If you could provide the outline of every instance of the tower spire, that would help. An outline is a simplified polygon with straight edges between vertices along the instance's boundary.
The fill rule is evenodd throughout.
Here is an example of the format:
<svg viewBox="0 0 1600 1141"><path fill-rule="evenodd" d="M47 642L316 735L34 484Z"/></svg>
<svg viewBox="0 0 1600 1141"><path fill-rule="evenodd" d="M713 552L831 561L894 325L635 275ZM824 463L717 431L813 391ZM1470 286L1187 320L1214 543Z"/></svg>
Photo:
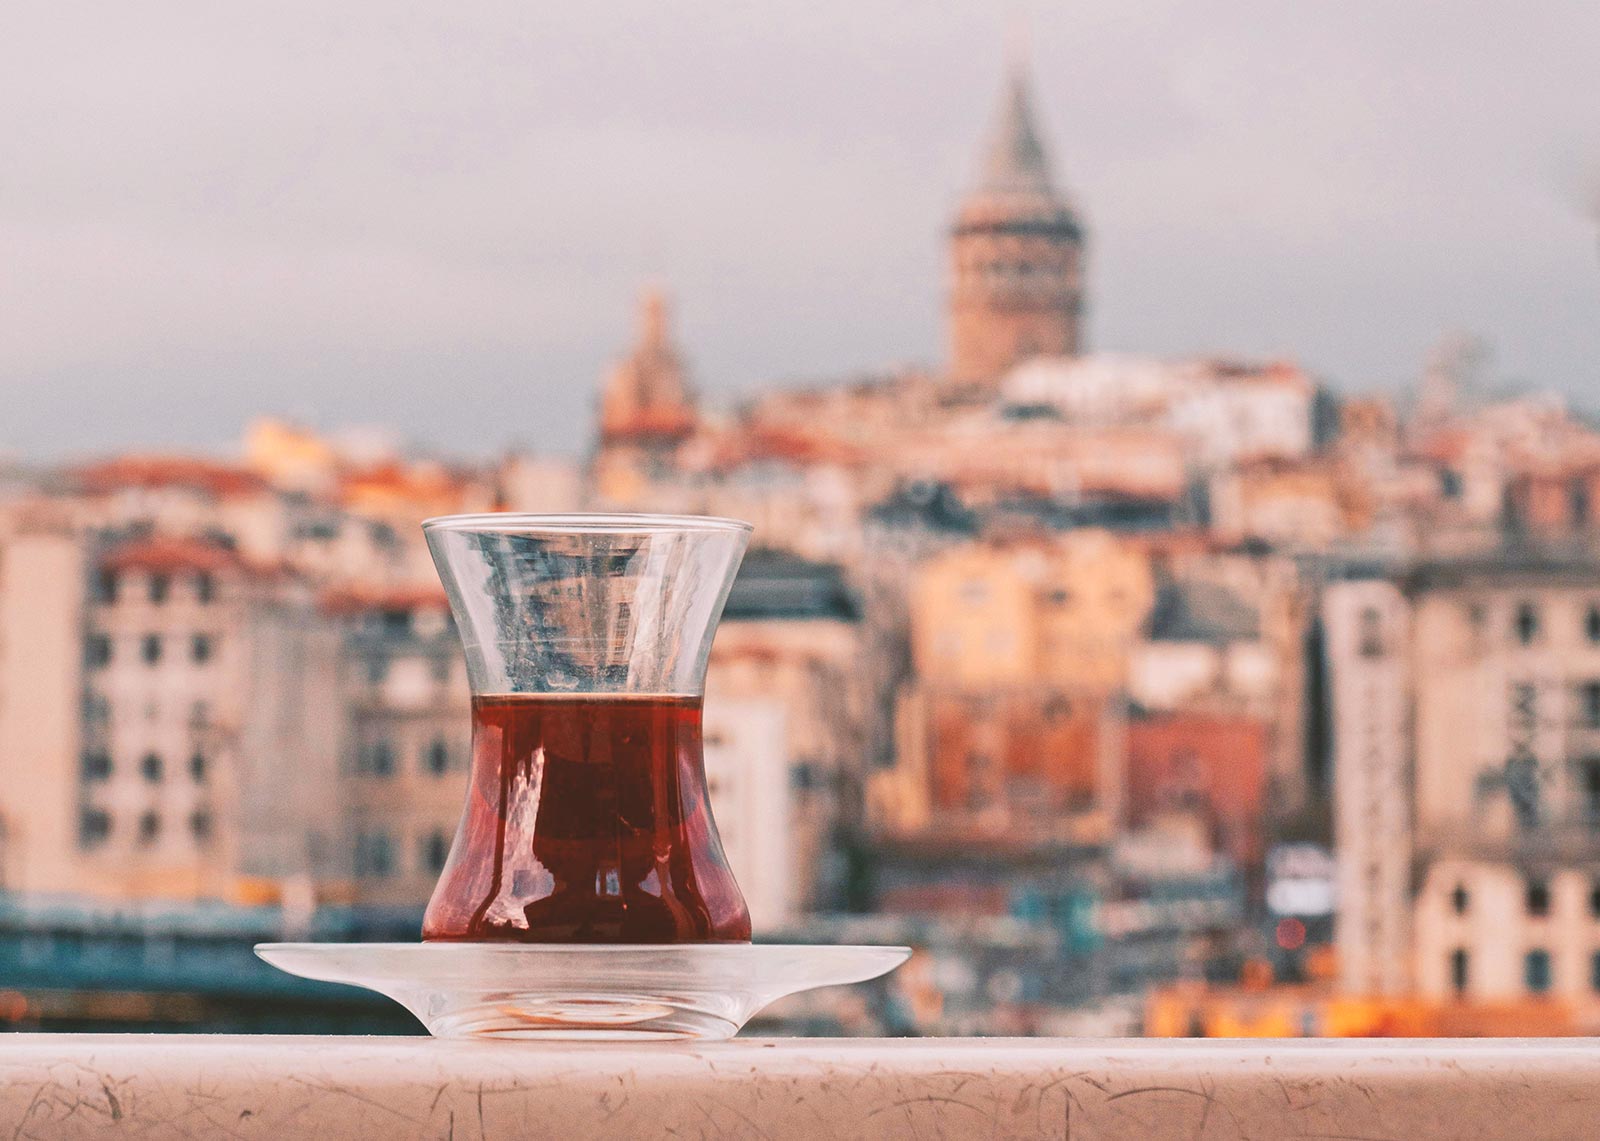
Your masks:
<svg viewBox="0 0 1600 1141"><path fill-rule="evenodd" d="M1007 73L1000 104L986 147L978 189L980 193L1050 195L1053 191L1048 159L1041 141L1033 106L1031 78L1025 49L1018 34L1014 34L1015 41L1008 52Z"/></svg>

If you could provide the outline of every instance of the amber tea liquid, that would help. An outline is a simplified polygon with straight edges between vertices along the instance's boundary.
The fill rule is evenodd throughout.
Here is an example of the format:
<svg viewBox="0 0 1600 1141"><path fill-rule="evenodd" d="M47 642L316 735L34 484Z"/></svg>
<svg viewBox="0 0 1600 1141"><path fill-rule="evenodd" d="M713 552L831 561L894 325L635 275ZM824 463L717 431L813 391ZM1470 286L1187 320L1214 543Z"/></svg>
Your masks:
<svg viewBox="0 0 1600 1141"><path fill-rule="evenodd" d="M491 695L473 697L473 769L460 831L427 910L422 933L425 940L613 943L747 942L751 934L749 915L712 825L704 778L700 697L644 695Z"/></svg>

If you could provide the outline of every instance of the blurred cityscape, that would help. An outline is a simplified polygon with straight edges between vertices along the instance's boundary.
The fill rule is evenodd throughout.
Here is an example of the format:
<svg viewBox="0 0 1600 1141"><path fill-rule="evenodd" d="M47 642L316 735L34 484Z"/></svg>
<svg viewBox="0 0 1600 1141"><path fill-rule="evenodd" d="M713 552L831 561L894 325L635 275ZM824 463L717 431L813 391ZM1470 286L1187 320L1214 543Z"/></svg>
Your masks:
<svg viewBox="0 0 1600 1141"><path fill-rule="evenodd" d="M456 511L648 510L738 516L757 528L713 653L706 707L707 768L723 837L763 940L910 942L915 959L881 985L784 1003L754 1025L773 1033L1282 1035L1574 1034L1600 1032L1600 433L1556 395L1496 391L1483 344L1447 336L1405 396L1336 394L1294 360L1170 359L1093 352L1084 342L1086 224L1051 171L1020 68L1009 77L978 171L950 231L946 365L840 378L715 409L699 401L663 295L644 295L636 341L596 386L598 416L584 460L526 454L458 461L269 418L248 425L235 458L133 453L69 466L0 469L0 1026L417 1032L383 999L283 976L253 960L251 944L270 939L412 940L456 826L468 757L468 692L458 644L417 523Z"/></svg>

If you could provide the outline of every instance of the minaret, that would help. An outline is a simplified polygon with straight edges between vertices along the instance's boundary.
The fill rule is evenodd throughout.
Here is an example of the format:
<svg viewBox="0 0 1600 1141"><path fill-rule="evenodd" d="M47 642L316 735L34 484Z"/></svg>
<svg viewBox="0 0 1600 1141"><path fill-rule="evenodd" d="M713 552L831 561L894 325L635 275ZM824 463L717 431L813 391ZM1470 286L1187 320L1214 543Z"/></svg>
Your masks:
<svg viewBox="0 0 1600 1141"><path fill-rule="evenodd" d="M960 384L994 385L1013 364L1035 355L1072 355L1082 351L1083 271L1083 226L1066 197L1056 191L1034 117L1027 71L1020 63L1012 66L977 184L964 201L951 234L950 377Z"/></svg>

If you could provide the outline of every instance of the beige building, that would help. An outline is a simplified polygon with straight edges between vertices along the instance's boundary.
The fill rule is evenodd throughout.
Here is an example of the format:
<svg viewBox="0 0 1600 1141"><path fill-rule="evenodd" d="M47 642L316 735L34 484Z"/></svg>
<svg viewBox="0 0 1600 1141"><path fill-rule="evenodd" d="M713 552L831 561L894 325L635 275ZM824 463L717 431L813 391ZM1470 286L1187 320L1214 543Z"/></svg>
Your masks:
<svg viewBox="0 0 1600 1141"><path fill-rule="evenodd" d="M105 544L89 567L83 641L82 739L73 767L77 777L76 840L81 853L79 892L123 897L210 898L263 903L331 878L337 830L335 636L314 622L310 591L281 570L252 563L227 546L180 538L136 538Z"/></svg>
<svg viewBox="0 0 1600 1141"><path fill-rule="evenodd" d="M462 812L471 758L471 708L465 666L442 591L378 591L330 596L323 601L325 618L340 630L342 646L338 685L342 717L337 798L342 814L336 863L352 885L351 899L366 906L418 909L427 903L447 857Z"/></svg>
<svg viewBox="0 0 1600 1141"><path fill-rule="evenodd" d="M84 684L82 631L86 558L83 541L63 522L59 511L35 506L12 512L0 511L0 891L55 893L77 890L81 883L79 836L80 785L78 769Z"/></svg>
<svg viewBox="0 0 1600 1141"><path fill-rule="evenodd" d="M989 542L953 547L917 567L910 583L912 656L917 676L936 686L977 690L1026 684L1076 691L1107 692L1125 685L1130 655L1152 603L1154 586L1148 560L1140 549L1105 531L1077 530L1053 536Z"/></svg>
<svg viewBox="0 0 1600 1141"><path fill-rule="evenodd" d="M1331 589L1325 616L1333 677L1341 873L1340 948L1346 985L1368 990L1410 987L1427 997L1460 994L1484 1000L1548 994L1591 1003L1600 989L1600 578L1592 562L1521 555L1423 565L1405 579L1403 592L1381 582L1348 583Z"/></svg>

